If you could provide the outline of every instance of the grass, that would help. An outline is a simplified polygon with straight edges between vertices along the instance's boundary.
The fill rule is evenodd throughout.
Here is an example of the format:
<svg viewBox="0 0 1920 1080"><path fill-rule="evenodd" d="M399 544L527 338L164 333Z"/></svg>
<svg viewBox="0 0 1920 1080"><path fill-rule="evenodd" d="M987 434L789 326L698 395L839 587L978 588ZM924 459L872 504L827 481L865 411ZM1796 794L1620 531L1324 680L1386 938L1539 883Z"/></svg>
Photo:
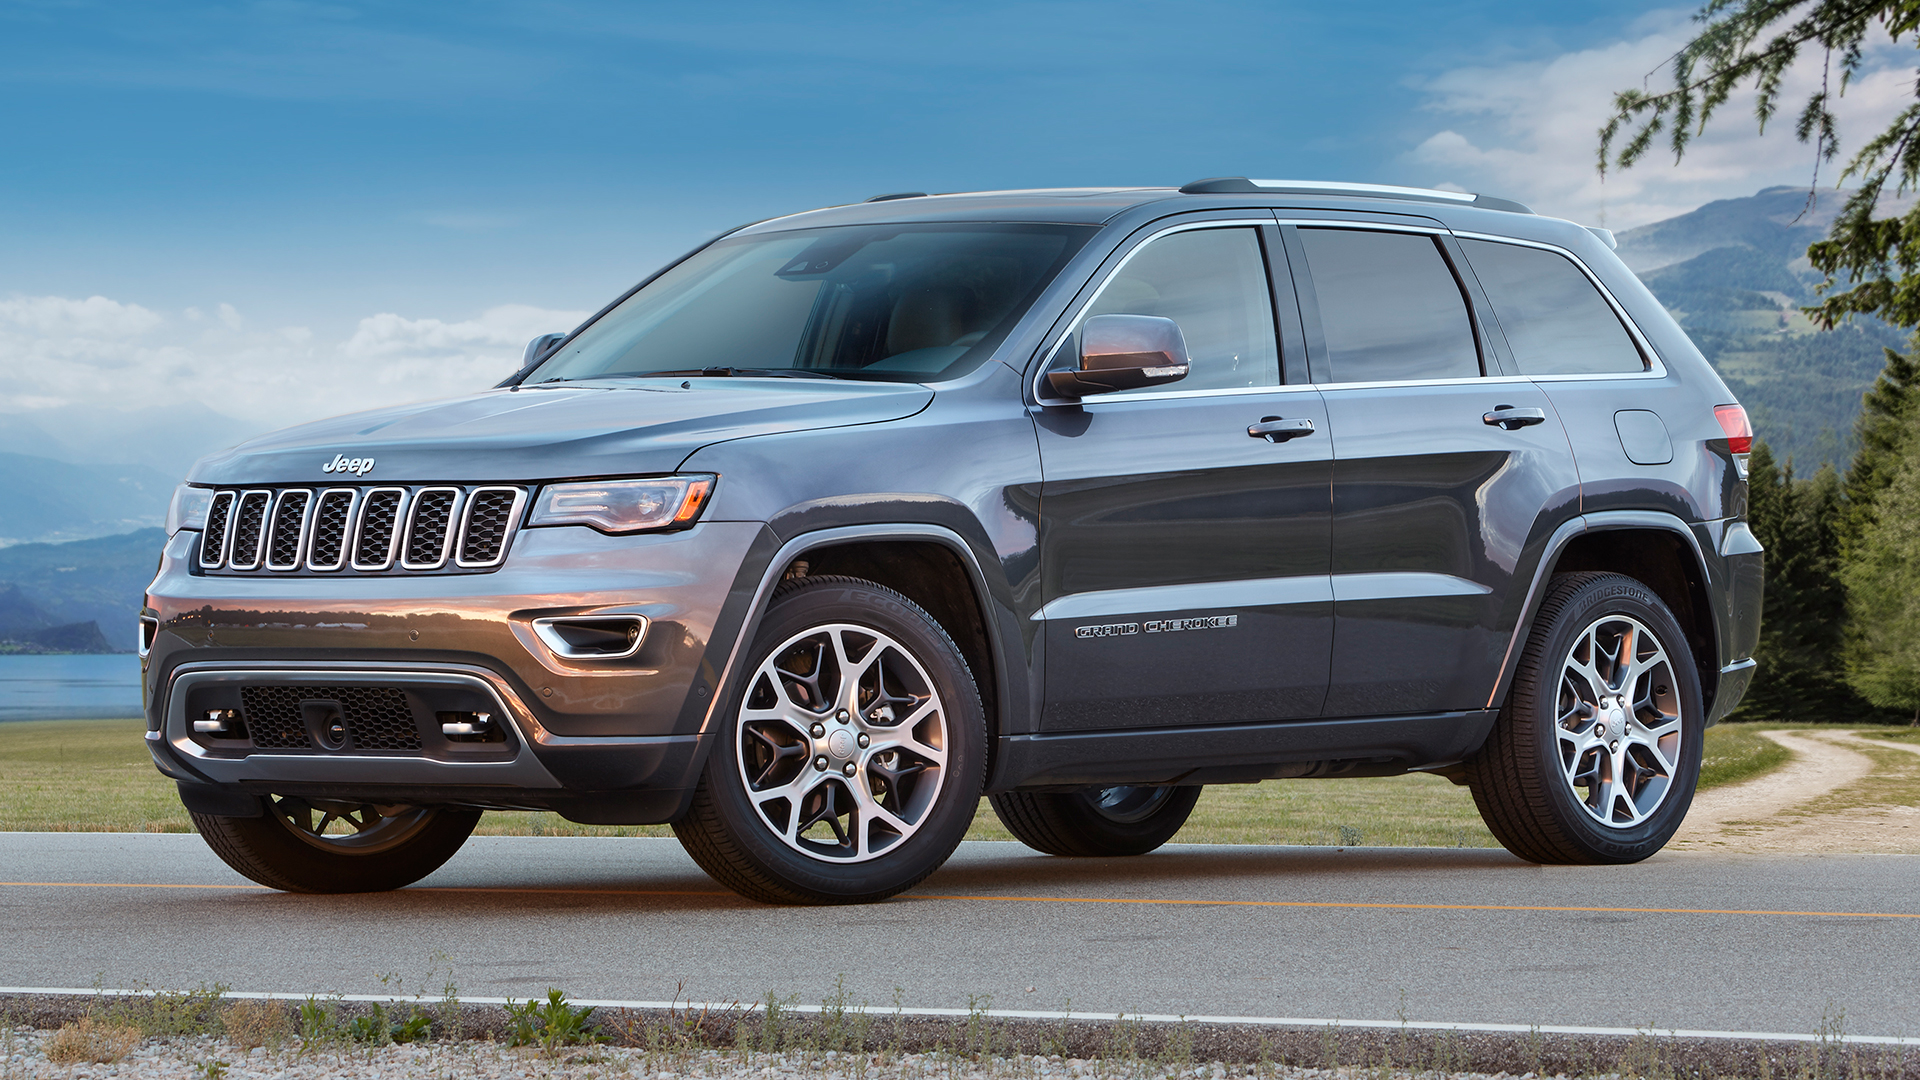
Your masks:
<svg viewBox="0 0 1920 1080"><path fill-rule="evenodd" d="M1474 847L1498 846L1481 822L1467 789L1427 774L1381 778L1270 781L1256 785L1209 786L1178 840L1187 843ZM191 832L192 828L172 784L155 770L142 741L142 720L70 720L0 724L0 831ZM1786 763L1787 751L1759 735L1756 725L1719 725L1708 732L1701 782L1702 789L1752 778ZM668 826L586 826L547 813L489 812L475 832L480 835L672 836ZM983 800L968 839L1011 839ZM1912 738L1910 728L1864 729L1873 738ZM1898 774L1915 755L1889 749L1888 767Z"/></svg>

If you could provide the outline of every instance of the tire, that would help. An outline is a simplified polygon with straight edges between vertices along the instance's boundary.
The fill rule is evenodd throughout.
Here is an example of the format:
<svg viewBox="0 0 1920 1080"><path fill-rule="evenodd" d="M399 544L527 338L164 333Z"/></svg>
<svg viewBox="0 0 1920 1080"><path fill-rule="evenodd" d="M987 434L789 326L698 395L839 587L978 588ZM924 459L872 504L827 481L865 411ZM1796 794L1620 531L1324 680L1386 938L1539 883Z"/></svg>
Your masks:
<svg viewBox="0 0 1920 1080"><path fill-rule="evenodd" d="M998 819L1018 840L1037 851L1058 856L1099 857L1143 855L1168 842L1186 822L1202 790L1200 786L1162 787L1117 786L1065 793L1011 792L990 796L990 803Z"/></svg>
<svg viewBox="0 0 1920 1080"><path fill-rule="evenodd" d="M748 652L688 814L673 826L689 855L715 880L747 898L768 903L828 904L876 902L912 887L945 863L970 825L984 785L987 733L980 696L964 657L941 626L914 603L891 589L854 577L822 576L793 580L779 587Z"/></svg>
<svg viewBox="0 0 1920 1080"><path fill-rule="evenodd" d="M459 850L480 819L481 812L448 808L386 807L398 813L384 815L375 806L265 795L260 817L230 817L191 813L192 822L209 847L232 868L261 885L288 892L329 894L388 891L413 883L439 868ZM326 830L342 823L355 831L343 834Z"/></svg>
<svg viewBox="0 0 1920 1080"><path fill-rule="evenodd" d="M1468 783L1485 823L1513 855L1541 864L1613 864L1644 860L1665 845L1684 819L1698 782L1705 718L1698 674L1682 628L1660 598L1641 582L1618 574L1583 572L1553 578L1519 661L1511 692L1486 743L1470 763ZM1631 639L1633 658L1622 669L1617 658Z"/></svg>

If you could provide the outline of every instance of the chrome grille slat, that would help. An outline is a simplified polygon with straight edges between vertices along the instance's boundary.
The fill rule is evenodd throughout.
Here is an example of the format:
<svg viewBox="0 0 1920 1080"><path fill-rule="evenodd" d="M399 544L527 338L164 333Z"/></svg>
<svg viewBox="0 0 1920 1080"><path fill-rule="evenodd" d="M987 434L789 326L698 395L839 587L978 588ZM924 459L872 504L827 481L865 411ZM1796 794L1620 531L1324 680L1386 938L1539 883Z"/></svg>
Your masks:
<svg viewBox="0 0 1920 1080"><path fill-rule="evenodd" d="M324 490L318 498L312 518L307 564L308 569L318 571L335 571L343 567L348 555L350 534L358 492L350 487Z"/></svg>
<svg viewBox="0 0 1920 1080"><path fill-rule="evenodd" d="M213 493L197 559L200 570L243 573L270 570L277 573L318 572L398 573L483 571L502 565L529 500L529 488L509 485L428 485L410 488L406 486L250 489L227 488Z"/></svg>
<svg viewBox="0 0 1920 1080"><path fill-rule="evenodd" d="M446 563L454 532L453 525L462 500L462 491L457 488L423 488L416 493L408 520L401 565L410 570L429 570L438 568Z"/></svg>
<svg viewBox="0 0 1920 1080"><path fill-rule="evenodd" d="M201 568L217 568L225 562L232 522L232 508L236 495L231 491L220 491L213 496L201 542L200 562Z"/></svg>
<svg viewBox="0 0 1920 1080"><path fill-rule="evenodd" d="M260 567L264 553L268 510L273 502L273 492L261 490L251 490L239 495L233 515L234 519L231 533L229 563L232 569L249 570Z"/></svg>
<svg viewBox="0 0 1920 1080"><path fill-rule="evenodd" d="M497 565L504 559L509 536L518 519L524 493L522 489L510 487L477 488L469 497L461 524L455 563L464 568L479 568Z"/></svg>
<svg viewBox="0 0 1920 1080"><path fill-rule="evenodd" d="M401 516L407 501L407 491L397 488L378 488L368 492L364 498L354 542L353 568L357 570L383 570L393 565L400 534Z"/></svg>
<svg viewBox="0 0 1920 1080"><path fill-rule="evenodd" d="M303 557L311 515L312 492L304 489L288 489L280 492L275 501L267 547L266 564L269 570L298 570Z"/></svg>

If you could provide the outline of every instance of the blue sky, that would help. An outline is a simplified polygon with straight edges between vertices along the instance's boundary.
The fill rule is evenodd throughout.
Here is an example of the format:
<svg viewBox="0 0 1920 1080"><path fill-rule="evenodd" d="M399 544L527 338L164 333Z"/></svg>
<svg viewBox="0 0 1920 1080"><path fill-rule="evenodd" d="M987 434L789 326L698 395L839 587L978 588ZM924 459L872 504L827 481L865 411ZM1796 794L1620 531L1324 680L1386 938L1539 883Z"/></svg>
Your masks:
<svg viewBox="0 0 1920 1080"><path fill-rule="evenodd" d="M0 0L0 106L11 144L0 164L0 369L23 392L0 412L153 408L184 394L226 413L272 409L279 420L480 384L508 368L523 336L580 316L669 256L734 223L888 191L1179 182L1223 174L1461 185L1533 201L1545 211L1626 226L1805 172L1792 140L1728 137L1682 171L1652 166L1602 189L1591 174L1592 133L1611 90L1637 82L1685 34L1687 9L1641 2L973 3L203 3ZM315 390L330 373L359 382L352 394Z"/></svg>

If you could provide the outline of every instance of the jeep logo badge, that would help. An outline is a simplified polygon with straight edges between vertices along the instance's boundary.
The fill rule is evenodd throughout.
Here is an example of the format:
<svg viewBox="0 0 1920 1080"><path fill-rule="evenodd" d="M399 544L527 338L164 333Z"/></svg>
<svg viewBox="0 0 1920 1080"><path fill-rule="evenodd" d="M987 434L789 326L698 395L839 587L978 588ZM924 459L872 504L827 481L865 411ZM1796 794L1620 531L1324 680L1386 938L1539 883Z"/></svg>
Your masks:
<svg viewBox="0 0 1920 1080"><path fill-rule="evenodd" d="M337 455L334 459L324 464L321 470L325 473L351 473L357 477L362 476L371 471L375 463L374 458L348 458L343 455Z"/></svg>

